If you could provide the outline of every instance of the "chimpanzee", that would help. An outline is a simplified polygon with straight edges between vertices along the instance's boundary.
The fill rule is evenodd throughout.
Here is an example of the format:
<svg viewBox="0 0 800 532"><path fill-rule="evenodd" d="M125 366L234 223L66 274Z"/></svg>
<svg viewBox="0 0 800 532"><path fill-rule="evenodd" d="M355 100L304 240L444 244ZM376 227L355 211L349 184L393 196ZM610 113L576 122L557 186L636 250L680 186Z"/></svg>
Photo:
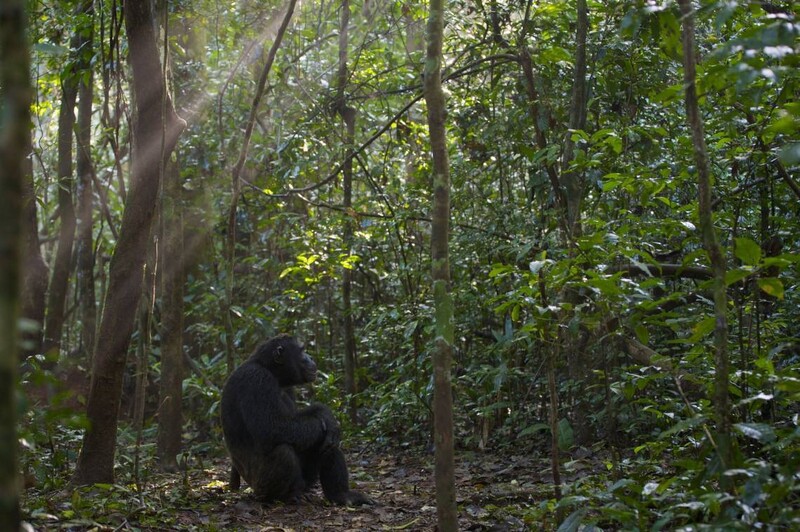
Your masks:
<svg viewBox="0 0 800 532"><path fill-rule="evenodd" d="M249 484L258 499L266 502L276 500L295 503L319 480L326 498L336 504L345 505L372 504L371 500L360 492L349 490L348 472L343 453L339 448L340 428L330 409L323 404L313 404L301 410L296 408L292 386L313 382L318 368L300 343L289 335L281 334L259 345L248 359L231 374L223 390L221 405L222 426L226 444L232 459L231 489L238 489L241 476Z"/></svg>

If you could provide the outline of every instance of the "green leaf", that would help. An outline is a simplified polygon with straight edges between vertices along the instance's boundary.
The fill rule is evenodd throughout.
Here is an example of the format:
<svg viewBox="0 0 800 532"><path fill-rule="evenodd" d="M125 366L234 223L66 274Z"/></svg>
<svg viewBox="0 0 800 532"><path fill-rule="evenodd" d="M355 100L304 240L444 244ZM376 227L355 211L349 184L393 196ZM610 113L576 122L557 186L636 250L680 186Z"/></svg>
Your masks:
<svg viewBox="0 0 800 532"><path fill-rule="evenodd" d="M770 443L776 440L776 435L772 427L766 424L758 423L738 423L733 425L735 429L745 436L754 439L763 443Z"/></svg>
<svg viewBox="0 0 800 532"><path fill-rule="evenodd" d="M489 278L493 278L497 277L502 276L509 273L514 269L509 266L504 264L495 263L492 267L492 269L489 274Z"/></svg>
<svg viewBox="0 0 800 532"><path fill-rule="evenodd" d="M533 274L537 274L541 269L547 262L546 260L541 260L539 261L531 261L529 265L529 269Z"/></svg>
<svg viewBox="0 0 800 532"><path fill-rule="evenodd" d="M32 47L34 51L47 55L58 56L65 55L69 53L69 49L70 48L45 42L35 43Z"/></svg>
<svg viewBox="0 0 800 532"><path fill-rule="evenodd" d="M716 320L714 316L710 316L700 321L692 330L692 334L688 341L688 342L693 343L697 342L706 336L712 331L713 331L715 326Z"/></svg>
<svg viewBox="0 0 800 532"><path fill-rule="evenodd" d="M410 322L409 322L405 328L404 333L404 338L408 339L412 337L413 334L416 330L418 325L418 321L414 320Z"/></svg>
<svg viewBox="0 0 800 532"><path fill-rule="evenodd" d="M631 38L637 33L641 25L641 17L638 10L631 8L623 18L620 24L620 34L626 38Z"/></svg>
<svg viewBox="0 0 800 532"><path fill-rule="evenodd" d="M571 496L567 496L558 501L556 508L564 508L573 507L577 505L584 506L588 503L590 499L588 497L580 495L573 495Z"/></svg>
<svg viewBox="0 0 800 532"><path fill-rule="evenodd" d="M360 257L356 255L341 255L339 258L340 265L344 268L350 270L354 270L358 262L360 262Z"/></svg>
<svg viewBox="0 0 800 532"><path fill-rule="evenodd" d="M606 138L605 144L609 145L616 154L621 154L623 147L622 139L615 135L614 136L610 136Z"/></svg>
<svg viewBox="0 0 800 532"><path fill-rule="evenodd" d="M663 440L672 436L672 435L680 433L686 430L692 430L698 426L706 422L705 416L697 415L697 416L679 421L672 427L659 435L659 439Z"/></svg>
<svg viewBox="0 0 800 532"><path fill-rule="evenodd" d="M672 10L663 11L658 14L658 23L660 31L660 48L664 55L674 60L679 61L682 57L682 52L680 26L676 12Z"/></svg>
<svg viewBox="0 0 800 532"><path fill-rule="evenodd" d="M574 432L568 420L565 418L559 421L558 428L558 446L560 450L565 451L571 449L574 443Z"/></svg>
<svg viewBox="0 0 800 532"><path fill-rule="evenodd" d="M669 477L661 482L656 489L656 493L660 495L664 493L670 486L678 480L678 477Z"/></svg>
<svg viewBox="0 0 800 532"><path fill-rule="evenodd" d="M737 268L725 272L725 283L727 287L738 282L752 274L752 271L747 269Z"/></svg>
<svg viewBox="0 0 800 532"><path fill-rule="evenodd" d="M650 96L654 103L658 103L662 104L669 103L675 101L681 97L683 92L683 84L675 84L665 89L658 93Z"/></svg>
<svg viewBox="0 0 800 532"><path fill-rule="evenodd" d="M634 328L634 331L638 340L643 344L647 345L649 342L649 333L647 327L641 324L637 324Z"/></svg>
<svg viewBox="0 0 800 532"><path fill-rule="evenodd" d="M783 392L792 393L800 393L800 379L794 378L795 377L782 376L778 381L776 385L777 389Z"/></svg>
<svg viewBox="0 0 800 532"><path fill-rule="evenodd" d="M766 141L772 141L777 135L793 135L797 132L798 126L798 120L790 114L782 113L769 124L764 133Z"/></svg>
<svg viewBox="0 0 800 532"><path fill-rule="evenodd" d="M791 166L795 165L800 163L800 143L790 143L783 147L780 151L778 156L780 160L784 165Z"/></svg>
<svg viewBox="0 0 800 532"><path fill-rule="evenodd" d="M757 280L758 285L762 291L775 298L783 300L784 298L784 288L782 283L779 279L772 277L768 278L761 278Z"/></svg>
<svg viewBox="0 0 800 532"><path fill-rule="evenodd" d="M609 128L603 128L592 134L590 140L592 143L596 143L602 139L603 137L611 135L615 135L614 130Z"/></svg>
<svg viewBox="0 0 800 532"><path fill-rule="evenodd" d="M557 532L576 532L579 528L580 525L587 511L587 508L580 508L568 516L557 529Z"/></svg>
<svg viewBox="0 0 800 532"><path fill-rule="evenodd" d="M744 263L751 266L757 266L761 258L761 247L751 239L744 237L735 238L735 248L734 252L736 257L740 259Z"/></svg>
<svg viewBox="0 0 800 532"><path fill-rule="evenodd" d="M540 432L549 430L549 425L545 423L538 423L528 427L524 429L518 434L518 438L528 436Z"/></svg>
<svg viewBox="0 0 800 532"><path fill-rule="evenodd" d="M622 294L622 291L615 280L610 278L604 278L597 276L587 280L586 285L597 290L599 292L606 296L614 296Z"/></svg>
<svg viewBox="0 0 800 532"><path fill-rule="evenodd" d="M636 482L629 478L624 478L618 480L608 488L608 493L614 493L621 489L627 488L631 486L637 486Z"/></svg>

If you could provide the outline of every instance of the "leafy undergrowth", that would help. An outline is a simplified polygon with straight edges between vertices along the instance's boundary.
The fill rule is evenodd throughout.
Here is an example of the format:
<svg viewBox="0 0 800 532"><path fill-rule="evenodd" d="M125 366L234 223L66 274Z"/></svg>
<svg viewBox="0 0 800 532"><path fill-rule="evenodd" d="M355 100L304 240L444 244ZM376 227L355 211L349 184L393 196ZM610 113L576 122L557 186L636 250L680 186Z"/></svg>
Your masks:
<svg viewBox="0 0 800 532"><path fill-rule="evenodd" d="M434 530L436 519L432 456L393 451L382 455L374 452L349 453L352 483L376 501L375 507L345 508L328 505L317 487L307 502L297 506L280 504L264 505L254 500L247 489L233 494L227 487L227 461L216 460L211 466L174 474L151 474L144 483L141 494L132 486L102 486L46 493L29 490L25 504L27 523L35 530L256 530L262 531L365 530ZM463 530L508 530L553 529L552 517L552 489L546 463L520 456L499 457L486 454L469 453L458 456L456 471L460 525Z"/></svg>

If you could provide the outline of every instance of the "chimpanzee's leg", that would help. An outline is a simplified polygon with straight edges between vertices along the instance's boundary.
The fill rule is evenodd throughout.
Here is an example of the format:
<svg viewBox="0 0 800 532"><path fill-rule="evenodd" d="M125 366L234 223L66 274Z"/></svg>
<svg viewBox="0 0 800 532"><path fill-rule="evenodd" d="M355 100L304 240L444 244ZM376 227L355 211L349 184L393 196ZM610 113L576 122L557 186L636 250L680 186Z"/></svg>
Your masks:
<svg viewBox="0 0 800 532"><path fill-rule="evenodd" d="M236 469L235 465L232 465L231 468L229 480L229 486L232 491L236 491L240 488L241 482L241 477L238 470Z"/></svg>
<svg viewBox="0 0 800 532"><path fill-rule="evenodd" d="M311 489L319 479L323 454L317 449L314 449L300 454L301 468L306 491L307 490Z"/></svg>
<svg viewBox="0 0 800 532"><path fill-rule="evenodd" d="M344 455L341 450L336 447L333 447L319 455L319 476L323 491L327 499L336 504L343 505L356 505L373 504L373 501L359 492L350 490L349 485L349 477Z"/></svg>
<svg viewBox="0 0 800 532"><path fill-rule="evenodd" d="M250 463L237 468L253 490L257 499L266 502L277 500L293 503L298 501L305 490L305 482L303 478L300 460L293 448L288 445L279 445L264 457L253 457Z"/></svg>

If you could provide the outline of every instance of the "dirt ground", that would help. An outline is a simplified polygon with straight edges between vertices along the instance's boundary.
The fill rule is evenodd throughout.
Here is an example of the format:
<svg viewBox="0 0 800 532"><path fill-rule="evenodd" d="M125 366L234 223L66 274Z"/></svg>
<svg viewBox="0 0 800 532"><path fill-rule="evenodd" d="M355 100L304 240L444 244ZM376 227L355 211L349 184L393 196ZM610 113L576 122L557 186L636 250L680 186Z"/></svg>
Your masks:
<svg viewBox="0 0 800 532"><path fill-rule="evenodd" d="M122 493L117 486L108 492L86 491L43 494L28 503L39 508L26 510L26 521L31 530L166 530L339 531L406 530L411 531L435 531L436 513L432 455L406 452L376 453L352 452L348 453L352 483L376 502L373 506L350 508L333 506L326 502L318 488L300 505L262 504L252 498L249 488L232 493L227 486L227 460L217 460L205 467L171 475L156 474L142 482L141 492L132 487ZM525 456L500 457L482 453L468 453L457 456L456 469L460 530L505 531L546 530L553 527L545 518L552 513L543 510L552 493L547 461Z"/></svg>

